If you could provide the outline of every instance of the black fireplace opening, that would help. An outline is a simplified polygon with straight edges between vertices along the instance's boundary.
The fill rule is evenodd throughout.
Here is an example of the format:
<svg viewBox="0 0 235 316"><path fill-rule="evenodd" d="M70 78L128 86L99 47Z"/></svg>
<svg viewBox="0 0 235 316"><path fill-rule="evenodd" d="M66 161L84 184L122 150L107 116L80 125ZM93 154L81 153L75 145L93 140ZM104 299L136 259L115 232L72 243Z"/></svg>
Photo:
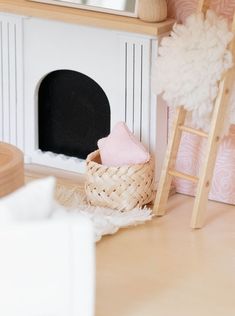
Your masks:
<svg viewBox="0 0 235 316"><path fill-rule="evenodd" d="M81 73L70 70L58 70L50 73L43 79L39 88L38 97L38 136L39 148L43 151L50 151L54 153L85 159L89 153L97 149L97 141L101 138L107 136L110 132L110 107L108 99L102 88L91 78Z"/></svg>

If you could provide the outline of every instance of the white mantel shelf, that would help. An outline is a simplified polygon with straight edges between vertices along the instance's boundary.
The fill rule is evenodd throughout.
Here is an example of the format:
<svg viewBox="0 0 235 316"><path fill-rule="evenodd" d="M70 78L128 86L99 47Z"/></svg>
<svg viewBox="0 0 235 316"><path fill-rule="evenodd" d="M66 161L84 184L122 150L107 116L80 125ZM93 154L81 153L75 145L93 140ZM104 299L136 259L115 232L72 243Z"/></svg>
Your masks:
<svg viewBox="0 0 235 316"><path fill-rule="evenodd" d="M65 22L92 26L136 33L149 35L152 36L158 36L170 31L175 21L173 19L169 19L163 22L157 23L152 23L144 22L137 18L118 16L110 14L77 9L75 8L64 7L41 3L30 2L26 0L1 0L0 5L0 12L3 12L28 16L47 19L52 19Z"/></svg>

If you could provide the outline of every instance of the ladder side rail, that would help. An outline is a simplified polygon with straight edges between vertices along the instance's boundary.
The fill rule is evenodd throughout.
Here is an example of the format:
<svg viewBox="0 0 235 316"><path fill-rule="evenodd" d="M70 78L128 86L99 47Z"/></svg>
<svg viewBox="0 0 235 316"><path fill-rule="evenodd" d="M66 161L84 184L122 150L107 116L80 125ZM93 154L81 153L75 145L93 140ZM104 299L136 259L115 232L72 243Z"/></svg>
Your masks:
<svg viewBox="0 0 235 316"><path fill-rule="evenodd" d="M215 103L208 140L207 149L205 155L205 162L200 172L198 185L193 211L191 221L191 228L200 228L203 226L205 214L205 209L207 204L209 192L211 187L213 174L216 161L216 158L226 117L232 88L234 83L235 77L235 65L225 73L221 81L220 80L219 91ZM234 13L232 25L232 30L234 37L229 46L229 48L233 56L234 61L235 63L235 13Z"/></svg>
<svg viewBox="0 0 235 316"><path fill-rule="evenodd" d="M212 182L213 173L216 161L216 158L219 146L221 140L221 136L227 112L227 103L228 105L231 90L235 76L235 71L234 66L220 83L219 92L216 101L213 115L211 125L211 129L209 135L207 147L205 154L205 160L203 164L202 168L200 172L198 186L192 215L191 224L191 228L201 228L203 224L204 220L205 211Z"/></svg>
<svg viewBox="0 0 235 316"><path fill-rule="evenodd" d="M169 170L174 168L175 163L180 143L181 139L182 131L178 127L179 125L183 125L186 117L186 110L183 109L183 107L178 107L176 113L176 114L168 144L166 152L163 166L161 174L159 183L158 185L156 198L154 203L153 212L155 215L160 216L164 215L166 210L166 206L170 190L172 179L173 177L169 174Z"/></svg>
<svg viewBox="0 0 235 316"><path fill-rule="evenodd" d="M199 0L198 3L197 7L197 11L200 12L206 13L206 12L210 7L211 0Z"/></svg>

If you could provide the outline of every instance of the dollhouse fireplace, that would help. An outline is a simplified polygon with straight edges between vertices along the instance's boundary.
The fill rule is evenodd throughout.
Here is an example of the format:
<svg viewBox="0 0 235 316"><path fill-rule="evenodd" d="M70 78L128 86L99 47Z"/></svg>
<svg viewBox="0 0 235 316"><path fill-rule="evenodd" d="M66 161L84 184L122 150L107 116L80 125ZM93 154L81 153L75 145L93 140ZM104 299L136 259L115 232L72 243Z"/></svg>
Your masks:
<svg viewBox="0 0 235 316"><path fill-rule="evenodd" d="M156 36L133 33L129 32L42 19L38 18L5 14L0 14L1 31L0 74L2 103L0 109L0 120L2 127L0 131L0 140L11 143L22 149L25 154L25 162L60 168L69 171L84 172L84 159L89 151L96 149L96 140L107 135L117 121L125 121L132 132L152 151L159 147L158 161L161 161L161 152L164 152L167 133L167 116L165 108L161 106L156 107L156 99L151 90L151 76L153 56L156 55L158 40ZM60 83L57 88L59 95L51 106L50 101L55 82ZM68 85L63 89L64 83L60 74L64 75ZM76 77L75 84L69 81L72 76ZM52 78L54 82L46 86L47 81ZM80 94L81 90L85 90L86 96ZM67 104L76 97L75 103ZM84 149L78 149L82 142ZM156 135L162 133L157 141ZM66 120L63 127L62 119Z"/></svg>

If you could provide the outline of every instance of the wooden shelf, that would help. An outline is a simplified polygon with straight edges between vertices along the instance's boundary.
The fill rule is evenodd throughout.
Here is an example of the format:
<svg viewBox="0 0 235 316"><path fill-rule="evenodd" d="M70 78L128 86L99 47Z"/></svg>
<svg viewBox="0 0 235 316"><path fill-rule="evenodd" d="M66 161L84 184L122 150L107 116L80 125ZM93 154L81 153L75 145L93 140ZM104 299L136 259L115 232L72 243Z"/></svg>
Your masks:
<svg viewBox="0 0 235 316"><path fill-rule="evenodd" d="M128 17L92 11L66 7L42 3L31 2L26 0L1 0L0 7L0 12L10 13L15 14L47 19L51 19L71 23L86 25L97 27L137 33L153 36L157 36L170 31L175 21L173 19L169 19L163 22L157 23L152 23L144 22L137 18Z"/></svg>

